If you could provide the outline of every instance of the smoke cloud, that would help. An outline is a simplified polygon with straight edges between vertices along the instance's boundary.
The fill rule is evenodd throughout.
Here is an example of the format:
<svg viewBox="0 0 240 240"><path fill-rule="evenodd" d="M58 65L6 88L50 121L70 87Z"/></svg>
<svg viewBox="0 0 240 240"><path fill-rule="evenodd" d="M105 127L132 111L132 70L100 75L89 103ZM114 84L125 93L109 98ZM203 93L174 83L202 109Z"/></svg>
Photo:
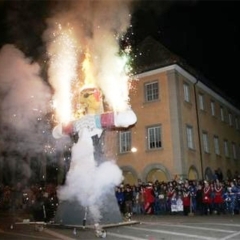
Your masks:
<svg viewBox="0 0 240 240"><path fill-rule="evenodd" d="M111 0L100 0L98 1L68 1L68 6L63 7L64 11L57 12L53 17L48 19L48 28L44 33L43 38L46 43L50 62L49 65L50 70L55 69L57 64L65 58L65 63L69 60L69 64L61 64L60 68L62 79L66 71L70 74L76 71L76 77L86 83L98 86L102 90L106 100L110 106L116 111L127 109L129 104L128 91L128 78L125 71L125 59L119 58L119 42L126 32L130 25L131 15L130 16L131 1ZM90 57L91 66L88 70L88 75L92 75L91 80L82 69L82 65L87 52ZM59 77L53 71L49 71L49 80L53 86L59 86ZM60 96L61 88L55 88L55 96ZM60 47L68 51L58 56ZM78 62L78 68L73 62ZM63 35L68 37L63 40ZM67 35L65 29L69 29ZM70 71L69 66L73 66ZM71 60L70 58L69 53L71 53Z"/></svg>
<svg viewBox="0 0 240 240"><path fill-rule="evenodd" d="M53 17L47 20L48 28L44 33L43 38L47 45L49 60L49 69L48 73L49 81L54 89L54 97L62 108L70 98L65 94L70 88L66 86L76 78L80 79L83 85L91 84L101 89L108 104L114 111L121 111L129 108L129 101L128 96L129 92L128 77L124 68L126 63L119 55L119 42L130 26L131 14L130 16L131 1L113 0L102 0L98 1L68 1L67 6L64 4L64 11L57 12ZM122 172L113 159L106 161L98 165L92 140L93 133L83 128L80 133L78 142L73 146L71 164L67 177L65 185L60 187L58 191L59 200L78 200L81 205L88 208L95 222L99 222L102 216L100 210L103 204L104 195L113 191L115 186L121 183L123 179ZM90 56L87 74L83 69L82 65L87 55ZM64 101L61 99L64 94Z"/></svg>
<svg viewBox="0 0 240 240"><path fill-rule="evenodd" d="M124 60L119 57L119 42L129 28L131 16L131 0L105 0L93 1L89 0L77 1L52 1L50 5L53 13L51 17L46 20L47 26L41 22L41 28L36 28L40 24L30 20L35 18L29 15L27 32L14 27L12 33L18 46L22 46L19 42L25 42L23 49L32 49L29 45L37 47L38 56L43 49L42 42L37 39L34 45L28 37L29 29L35 29L37 35L41 32L43 27L47 27L42 37L47 49L48 63L48 84L41 76L41 66L28 57L15 45L7 44L0 49L0 78L1 114L0 118L1 134L0 146L8 151L16 151L23 154L40 153L44 152L44 146L52 141L51 132L51 126L48 121L52 97L65 96L65 102L69 101L60 89L64 82L59 83L60 79L65 79L69 81L80 79L85 83L93 84L101 89L109 106L115 111L129 109L128 88L128 77L124 70ZM77 193L77 200L84 206L89 206L96 220L100 220L102 216L99 212L102 196L122 181L122 172L113 160L104 162L97 167L93 153L93 145L91 136L87 135L85 139L91 142L80 142L73 146L71 167L68 173L66 185L59 193L60 200L75 198ZM88 73L92 75L91 80L87 79L86 74L82 69L82 64L87 52L91 56L91 66ZM15 20L20 17L19 13L21 6L13 10L16 15L11 14L10 25L17 26ZM79 192L79 183L85 187L86 191ZM28 8L23 8L26 12L31 13ZM29 6L35 6L28 1ZM31 27L32 21L36 26ZM62 30L66 31L64 36ZM63 52L61 47L65 47Z"/></svg>
<svg viewBox="0 0 240 240"><path fill-rule="evenodd" d="M49 103L51 96L50 87L40 78L40 68L38 64L31 61L31 59L25 57L24 53L23 53L13 45L7 44L2 47L0 51L0 79L1 113L0 121L1 123L1 141L7 151L20 151L21 153L38 152L42 152L44 148L43 147L46 142L47 127L44 121L44 116L49 112Z"/></svg>

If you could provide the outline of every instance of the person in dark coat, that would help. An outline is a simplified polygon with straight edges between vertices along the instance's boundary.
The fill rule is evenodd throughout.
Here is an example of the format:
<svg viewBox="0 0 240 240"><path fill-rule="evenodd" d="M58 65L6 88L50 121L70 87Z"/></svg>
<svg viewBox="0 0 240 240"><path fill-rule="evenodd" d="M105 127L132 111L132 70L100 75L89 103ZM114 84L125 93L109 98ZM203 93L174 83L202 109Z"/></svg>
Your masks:
<svg viewBox="0 0 240 240"><path fill-rule="evenodd" d="M124 199L125 213L124 211L126 218L128 218L130 220L133 213L133 192L130 186L131 185L127 185L125 190L124 193Z"/></svg>
<svg viewBox="0 0 240 240"><path fill-rule="evenodd" d="M203 195L203 187L201 182L199 182L196 187L196 212L200 214L203 214L203 205L202 201Z"/></svg>
<svg viewBox="0 0 240 240"><path fill-rule="evenodd" d="M121 187L117 186L119 187L116 187L116 191L115 193L117 200L119 208L121 213L124 214L124 193Z"/></svg>

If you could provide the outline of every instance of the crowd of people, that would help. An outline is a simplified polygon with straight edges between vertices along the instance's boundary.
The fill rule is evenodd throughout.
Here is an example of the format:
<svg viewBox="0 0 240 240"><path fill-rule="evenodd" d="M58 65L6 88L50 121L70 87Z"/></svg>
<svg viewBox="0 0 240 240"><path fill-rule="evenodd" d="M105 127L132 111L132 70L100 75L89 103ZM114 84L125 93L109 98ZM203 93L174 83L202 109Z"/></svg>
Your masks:
<svg viewBox="0 0 240 240"><path fill-rule="evenodd" d="M123 184L116 187L115 191L116 199L118 203L120 211L128 220L135 214L147 214L162 215L166 214L177 215L187 215L191 214L200 215L223 214L240 214L240 178L225 181L221 181L217 179L212 181L182 180L175 180L167 182L162 182L158 181L145 183L139 181L137 185ZM42 220L49 221L53 219L58 206L57 189L57 184L47 184L43 185L35 184L28 187L24 187L19 183L14 187L0 185L0 209L5 210L22 210L31 213L36 221Z"/></svg>
<svg viewBox="0 0 240 240"><path fill-rule="evenodd" d="M161 182L157 181L153 183L140 183L137 185L132 186L128 185L121 185L116 188L116 197L122 214L129 217L135 214L153 214L157 215L164 214L173 214L171 215L180 214L186 216L190 214L204 215L219 214L239 214L240 210L240 178L238 179L234 179L227 181L220 181L217 179L213 181L188 181L190 180L179 181Z"/></svg>
<svg viewBox="0 0 240 240"><path fill-rule="evenodd" d="M14 186L4 185L0 185L0 209L3 211L10 211L13 213L20 210L22 212L28 213L28 214L32 215L35 221L49 221L53 219L58 206L58 201L56 189L57 189L57 185L52 183L48 184L33 184L29 186L24 186L19 182Z"/></svg>

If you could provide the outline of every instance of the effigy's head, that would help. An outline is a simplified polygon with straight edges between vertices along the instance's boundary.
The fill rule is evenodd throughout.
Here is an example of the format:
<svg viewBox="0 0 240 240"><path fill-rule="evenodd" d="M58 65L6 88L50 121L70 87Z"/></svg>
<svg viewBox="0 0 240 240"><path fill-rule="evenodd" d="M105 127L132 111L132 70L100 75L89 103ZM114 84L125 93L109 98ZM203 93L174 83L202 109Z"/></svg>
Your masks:
<svg viewBox="0 0 240 240"><path fill-rule="evenodd" d="M80 98L79 100L81 105L84 109L86 114L93 114L102 113L103 111L103 106L102 95L101 91L97 88L93 87L88 87L90 88L83 88L80 93Z"/></svg>

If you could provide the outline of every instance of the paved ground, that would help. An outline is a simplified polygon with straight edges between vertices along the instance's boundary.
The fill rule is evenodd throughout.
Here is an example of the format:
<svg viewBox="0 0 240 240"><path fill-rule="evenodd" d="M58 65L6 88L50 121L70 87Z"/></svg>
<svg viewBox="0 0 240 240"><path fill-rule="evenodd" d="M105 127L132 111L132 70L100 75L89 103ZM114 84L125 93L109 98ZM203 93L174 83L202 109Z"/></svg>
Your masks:
<svg viewBox="0 0 240 240"><path fill-rule="evenodd" d="M240 240L240 215L230 215L194 216L156 216L143 215L139 216L134 216L131 222L124 222L114 225L104 226L107 233L107 239L114 240L122 240L126 239L133 240L211 240ZM86 240L91 240L98 239L91 225L84 229L80 226L57 226L53 224L49 224L44 227L43 231L36 231L34 224L22 224L22 220L15 214L0 214L0 240L31 240L35 239L48 240L75 240L79 239ZM10 228L13 222L13 229Z"/></svg>

